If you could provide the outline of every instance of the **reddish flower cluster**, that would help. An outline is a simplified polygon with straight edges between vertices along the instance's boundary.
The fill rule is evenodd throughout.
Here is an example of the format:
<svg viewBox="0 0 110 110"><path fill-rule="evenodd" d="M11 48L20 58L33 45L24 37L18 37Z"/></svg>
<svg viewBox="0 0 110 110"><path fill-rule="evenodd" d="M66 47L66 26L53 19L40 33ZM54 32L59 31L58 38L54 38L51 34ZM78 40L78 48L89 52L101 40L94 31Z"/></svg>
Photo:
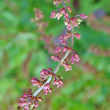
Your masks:
<svg viewBox="0 0 110 110"><path fill-rule="evenodd" d="M52 69L53 68L50 68L46 69L42 69L42 72L41 70L40 75L44 80L49 76L53 74Z"/></svg>
<svg viewBox="0 0 110 110"><path fill-rule="evenodd" d="M61 44L59 47L58 45L54 51L54 54L56 55L51 56L51 59L55 61L60 62L54 71L53 73L52 68L50 68L44 69L44 67L40 73L40 77L41 76L40 80L36 78L35 77L31 79L33 86L38 86L38 90L33 94L32 93L31 89L30 89L20 98L19 105L18 109L22 109L27 110L31 109L33 110L37 108L38 106L38 101L39 101L43 100L39 97L34 97L42 90L42 88L46 95L52 92L52 88L50 88L50 84L52 81L53 78L53 85L56 85L58 89L61 86L63 86L63 83L61 77L58 75L55 74L58 72L60 66L63 66L65 69L65 71L69 71L70 69L72 72L72 68L71 65L68 63L70 60L73 65L75 62L79 62L80 59L78 55L75 50L72 49L73 45L70 47L68 46L67 42L70 37L72 37L72 41L74 36L75 37L78 39L81 37L79 33L75 33L73 29L74 27L78 27L82 19L86 19L88 17L84 14L81 14L71 18L69 14L69 12L73 12L72 11L70 7L65 5L65 3L71 1L69 0L54 0L54 5L58 6L61 2L63 6L64 7L52 12L50 17L53 18L57 18L59 20L63 15L65 19L65 24L67 27L68 32L64 35L62 35L58 38ZM47 25L46 23L41 21L44 17L42 13L39 9L34 9L35 13L35 19L32 21L35 21L37 26L38 26L40 34L44 36L46 36L42 33L44 33L44 29ZM62 58L62 56L60 56L59 52L65 54ZM50 43L48 41L50 40L46 39L46 43ZM71 57L68 57L69 54L71 54Z"/></svg>
<svg viewBox="0 0 110 110"><path fill-rule="evenodd" d="M63 84L62 79L61 80L60 76L56 75L54 75L54 78L53 85L57 85L57 89L58 88L61 86L62 88Z"/></svg>
<svg viewBox="0 0 110 110"><path fill-rule="evenodd" d="M67 71L71 70L72 72L72 68L71 65L68 64L67 60L64 60L62 64L60 65L63 66L64 66L65 70L66 71ZM61 58L57 55L53 55L52 57L51 55L51 59L55 61L55 62L58 61L56 62L61 62Z"/></svg>
<svg viewBox="0 0 110 110"><path fill-rule="evenodd" d="M82 19L87 19L87 16L83 13L79 15Z"/></svg>
<svg viewBox="0 0 110 110"><path fill-rule="evenodd" d="M43 19L44 17L44 16L41 10L39 9L34 8L35 14L35 20L37 20L38 21Z"/></svg>
<svg viewBox="0 0 110 110"><path fill-rule="evenodd" d="M75 35L77 39L81 39L79 38L81 37L79 33L75 33L74 35Z"/></svg>
<svg viewBox="0 0 110 110"><path fill-rule="evenodd" d="M44 85L43 90L47 96L48 93L51 93L52 89L51 87L50 89L50 83L48 83Z"/></svg>
<svg viewBox="0 0 110 110"><path fill-rule="evenodd" d="M33 110L35 110L38 106L38 101L42 101L42 98L40 97L33 97L31 89L28 89L27 93L24 93L22 97L21 97L19 102L18 105L19 103L18 110L22 109L26 110L30 110L30 108Z"/></svg>
<svg viewBox="0 0 110 110"><path fill-rule="evenodd" d="M64 18L66 18L66 21L69 17L69 15L67 11L66 12L66 8L69 12L72 12L72 9L68 6L69 7L59 9L59 12L58 10L56 11L52 11L51 14L50 18L57 18L59 20L64 14Z"/></svg>
<svg viewBox="0 0 110 110"><path fill-rule="evenodd" d="M63 2L60 0L54 0L54 3L53 4L57 6ZM69 2L71 0L64 0L65 2Z"/></svg>
<svg viewBox="0 0 110 110"><path fill-rule="evenodd" d="M52 69L50 68L47 69L42 69L42 71L40 73L41 79L39 80L36 78L35 77L31 79L31 81L34 86L38 86L39 89L45 82L47 77L53 74ZM46 84L43 88L43 89L46 95L47 95L49 91L51 93L50 83Z"/></svg>
<svg viewBox="0 0 110 110"><path fill-rule="evenodd" d="M67 50L68 53L72 52L73 54L71 58L71 63L74 64L74 62L79 62L80 59L77 53L71 48L67 46L63 47L56 47L55 51L53 52L57 53L63 51L61 52L66 52ZM65 59L62 64L63 67L64 65L65 71L67 71L71 70L72 72L72 68L71 65L69 65L68 61ZM51 56L51 59L58 62L61 62L61 60L60 56L56 55L52 55L54 56Z"/></svg>
<svg viewBox="0 0 110 110"><path fill-rule="evenodd" d="M74 53L71 58L71 63L74 64L74 62L79 62L80 59L78 54L75 52Z"/></svg>
<svg viewBox="0 0 110 110"><path fill-rule="evenodd" d="M34 86L38 86L39 89L46 81L46 79L50 76L52 76L54 80L53 83L54 86L56 83L58 88L59 86L63 85L63 83L59 75L57 78L57 74L56 76L52 71L52 68L47 68L49 69L42 69L41 73L40 71L41 80L39 80L36 78L35 77L31 79L31 81ZM47 96L48 93L51 93L52 89L50 87L50 82L48 83L46 83L43 88L43 90ZM61 82L62 82L62 83L61 84Z"/></svg>
<svg viewBox="0 0 110 110"><path fill-rule="evenodd" d="M69 37L72 37L72 34L69 33L65 35L62 35L58 38L61 44L63 45L67 45L67 41Z"/></svg>
<svg viewBox="0 0 110 110"><path fill-rule="evenodd" d="M38 28L39 33L42 33L40 34L44 33L45 29L46 28L48 24L47 23L42 21L42 20L44 17L44 16L41 10L36 8L34 8L35 16L35 18L33 19L31 19L31 21L36 23L36 25Z"/></svg>
<svg viewBox="0 0 110 110"><path fill-rule="evenodd" d="M65 60L64 61L62 65L63 67L64 65L65 71L67 71L71 70L72 72L72 68L71 65L67 62L69 61Z"/></svg>
<svg viewBox="0 0 110 110"><path fill-rule="evenodd" d="M81 14L76 16L65 20L65 25L67 25L67 28L68 30L71 30L72 28L77 27L79 26L80 23L81 22L83 21L82 19L86 19L87 17L85 14ZM81 17L79 18L79 17ZM80 19L80 18L82 18Z"/></svg>
<svg viewBox="0 0 110 110"><path fill-rule="evenodd" d="M61 61L61 58L58 56L55 55L51 56L51 59L55 61L56 63L56 61L59 62Z"/></svg>
<svg viewBox="0 0 110 110"><path fill-rule="evenodd" d="M54 53L62 52L66 52L67 51L68 53L72 52L73 54L71 58L71 63L74 64L74 62L79 62L80 59L77 53L71 48L67 45L67 42L68 38L73 37L75 36L77 39L81 39L79 38L81 37L79 33L74 33L76 32L72 33L71 29L72 31L74 27L78 27L80 23L82 20L82 19L86 19L88 17L84 14L81 14L74 17L70 18L69 13L68 14L67 9L70 13L72 11L70 7L66 6L68 7L65 6L58 11L57 12L55 11L52 12L50 17L53 18L57 18L59 20L62 16L63 15L64 15L65 21L65 25L67 25L67 30L68 30L67 34L63 35L62 35L58 38L62 46L55 47L57 48L55 49ZM70 66L67 59L65 59L62 63L61 65L64 66L65 70L65 71L72 70L71 64ZM50 58L55 61L61 62L61 57L58 55L54 55ZM60 4L61 2L64 6L65 1L57 0L55 0L55 2L58 6L58 2Z"/></svg>
<svg viewBox="0 0 110 110"><path fill-rule="evenodd" d="M72 34L69 30L68 33L64 35L62 35L58 38L61 44L63 45L67 45L67 42L68 38L73 37L75 36L77 39L81 39L79 38L81 37L79 33L76 33Z"/></svg>
<svg viewBox="0 0 110 110"><path fill-rule="evenodd" d="M34 86L38 86L38 88L42 86L43 85L43 81L36 79L38 78L33 77L31 80L31 81L33 85Z"/></svg>

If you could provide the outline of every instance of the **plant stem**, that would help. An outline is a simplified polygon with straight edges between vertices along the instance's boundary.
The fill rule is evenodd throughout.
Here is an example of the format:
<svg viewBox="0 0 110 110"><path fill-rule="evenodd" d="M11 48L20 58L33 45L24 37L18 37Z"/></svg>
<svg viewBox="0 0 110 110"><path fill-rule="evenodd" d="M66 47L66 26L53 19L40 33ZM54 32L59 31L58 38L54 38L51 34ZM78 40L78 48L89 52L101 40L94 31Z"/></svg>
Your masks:
<svg viewBox="0 0 110 110"><path fill-rule="evenodd" d="M60 61L53 73L54 74L56 74L58 71L63 62L67 57L69 54L69 52L67 51L64 56L61 60L61 63ZM33 97L37 95L43 88L46 84L50 82L52 78L52 76L50 76L46 82L38 89L37 89L33 95Z"/></svg>
<svg viewBox="0 0 110 110"><path fill-rule="evenodd" d="M46 82L39 88L34 92L33 97L37 95L43 88L46 84L50 82L52 78L52 76L50 76Z"/></svg>
<svg viewBox="0 0 110 110"><path fill-rule="evenodd" d="M72 23L71 24L72 29L71 30L72 34L71 41L72 39L71 44L71 48L73 48L74 42L74 35L73 37L74 33L74 29ZM61 0L62 2L63 7L66 9L66 5L64 1L65 0ZM68 13L69 17L70 18L71 18L70 13L69 15L68 11L65 11Z"/></svg>
<svg viewBox="0 0 110 110"><path fill-rule="evenodd" d="M71 44L71 48L73 48L74 42L74 35L73 37L74 33L74 29L72 24L71 23L72 28L71 32L72 30L72 39Z"/></svg>
<svg viewBox="0 0 110 110"><path fill-rule="evenodd" d="M69 54L69 52L67 51L61 60L61 63L60 61L53 73L54 74L56 74L58 71L60 67ZM33 97L37 95L39 94L37 93L41 93L40 92L47 83L50 83L51 79L52 81L52 76L50 76L44 84L34 92ZM72 41L71 46L72 48L74 43L73 40L74 42L74 37L72 36ZM62 0L61 0L62 2L63 7L66 8L65 2ZM73 36L74 30L72 25L72 29L71 32L72 30L72 34ZM67 13L69 14L68 11ZM70 18L70 15L69 16Z"/></svg>

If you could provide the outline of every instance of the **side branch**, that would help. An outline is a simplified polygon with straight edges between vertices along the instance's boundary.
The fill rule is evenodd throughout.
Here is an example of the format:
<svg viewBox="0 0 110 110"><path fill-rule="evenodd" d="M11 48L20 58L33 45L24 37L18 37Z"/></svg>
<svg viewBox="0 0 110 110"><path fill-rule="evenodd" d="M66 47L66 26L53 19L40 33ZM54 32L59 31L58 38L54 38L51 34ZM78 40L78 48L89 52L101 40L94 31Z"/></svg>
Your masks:
<svg viewBox="0 0 110 110"><path fill-rule="evenodd" d="M69 52L67 51L64 56L61 60L61 63L60 61L53 73L56 74L58 71L60 67L63 62L67 57L69 54ZM51 81L52 77L51 75L46 82L38 89L36 91L33 95L34 98L41 90L42 90L45 85Z"/></svg>
<svg viewBox="0 0 110 110"><path fill-rule="evenodd" d="M71 30L72 34L71 41L72 39L71 44L71 48L73 48L74 42L74 35L73 37L74 33L74 29L72 23L71 24L72 29ZM61 0L62 2L63 7L66 9L66 5L64 1L65 0ZM65 11L68 13L69 17L70 18L71 18L70 13L69 15L68 11Z"/></svg>

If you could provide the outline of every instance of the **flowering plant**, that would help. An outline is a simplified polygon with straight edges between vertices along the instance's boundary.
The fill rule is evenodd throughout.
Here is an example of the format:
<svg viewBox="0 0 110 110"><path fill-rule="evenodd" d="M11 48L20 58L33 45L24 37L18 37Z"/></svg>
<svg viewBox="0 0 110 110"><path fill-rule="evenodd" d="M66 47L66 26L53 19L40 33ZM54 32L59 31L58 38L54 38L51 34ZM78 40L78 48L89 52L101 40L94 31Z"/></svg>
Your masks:
<svg viewBox="0 0 110 110"><path fill-rule="evenodd" d="M63 7L54 11L51 12L50 18L57 18L59 21L61 17L64 16L64 23L66 26L67 30L66 34L61 35L58 39L60 43L60 45L59 47L58 45L54 51L54 53L52 57L51 55L51 59L58 62L58 64L54 71L50 68L44 69L44 67L40 73L41 78L39 79L38 79L35 77L31 79L33 86L38 86L38 88L33 94L31 89L27 89L29 90L25 93L23 95L20 99L18 109L23 109L27 110L31 109L33 110L37 108L38 106L38 101L42 101L42 98L37 96L40 91L43 90L46 95L52 92L52 87L51 89L50 85L52 82L54 86L55 84L57 87L58 88L63 86L63 82L60 76L61 75L56 75L61 65L62 66L65 68L65 71L69 71L70 69L72 72L72 66L70 65L70 61L73 65L75 62L79 62L80 59L76 51L74 49L73 51L74 38L75 36L78 40L81 37L79 33L76 33L74 28L77 27L79 27L80 22L82 22L82 19L86 19L88 17L84 14L80 14L73 17L71 17L69 13L73 12L72 11L72 9L68 6L66 6L66 2L68 2L71 0L54 0L54 2L53 4L57 6L61 4L62 4ZM44 33L44 30L42 30L42 27L46 27L48 25L45 23L40 21L43 17L43 16L42 12L38 9L35 9L36 15L36 24L39 28L39 32ZM71 46L69 46L67 42L71 37ZM58 53L63 53L64 56L63 56L60 54ZM72 57L67 57L70 55ZM52 81L53 79L53 83Z"/></svg>

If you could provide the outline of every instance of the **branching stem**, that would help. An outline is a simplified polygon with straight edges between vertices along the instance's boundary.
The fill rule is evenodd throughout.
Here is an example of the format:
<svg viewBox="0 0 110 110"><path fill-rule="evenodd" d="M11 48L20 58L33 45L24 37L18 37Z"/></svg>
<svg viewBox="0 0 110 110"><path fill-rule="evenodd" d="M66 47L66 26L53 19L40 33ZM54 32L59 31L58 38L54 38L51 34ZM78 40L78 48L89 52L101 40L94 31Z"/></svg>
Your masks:
<svg viewBox="0 0 110 110"><path fill-rule="evenodd" d="M71 41L72 39L71 44L71 48L73 48L74 42L74 35L73 37L74 33L74 29L72 23L71 24L72 29L71 30L72 34ZM65 0L61 0L62 2L63 7L66 9L66 5L64 1ZM71 18L70 13L69 15L68 11L65 11L68 13L69 17L70 18Z"/></svg>
<svg viewBox="0 0 110 110"><path fill-rule="evenodd" d="M44 84L34 92L33 97L37 95L39 94L37 93L41 93L40 92L46 84L51 82L52 78L52 76L50 76ZM69 54L69 52L67 51L64 56L61 60L61 63L60 61L53 73L54 74L56 74L58 71L60 67ZM66 8L65 2L62 0L61 0L62 2L63 7ZM72 41L71 45L73 48L73 43L74 37L72 36ZM71 29L72 35L73 35L74 31L73 28ZM69 14L69 13L68 12L68 14ZM69 16L70 18L70 15Z"/></svg>

